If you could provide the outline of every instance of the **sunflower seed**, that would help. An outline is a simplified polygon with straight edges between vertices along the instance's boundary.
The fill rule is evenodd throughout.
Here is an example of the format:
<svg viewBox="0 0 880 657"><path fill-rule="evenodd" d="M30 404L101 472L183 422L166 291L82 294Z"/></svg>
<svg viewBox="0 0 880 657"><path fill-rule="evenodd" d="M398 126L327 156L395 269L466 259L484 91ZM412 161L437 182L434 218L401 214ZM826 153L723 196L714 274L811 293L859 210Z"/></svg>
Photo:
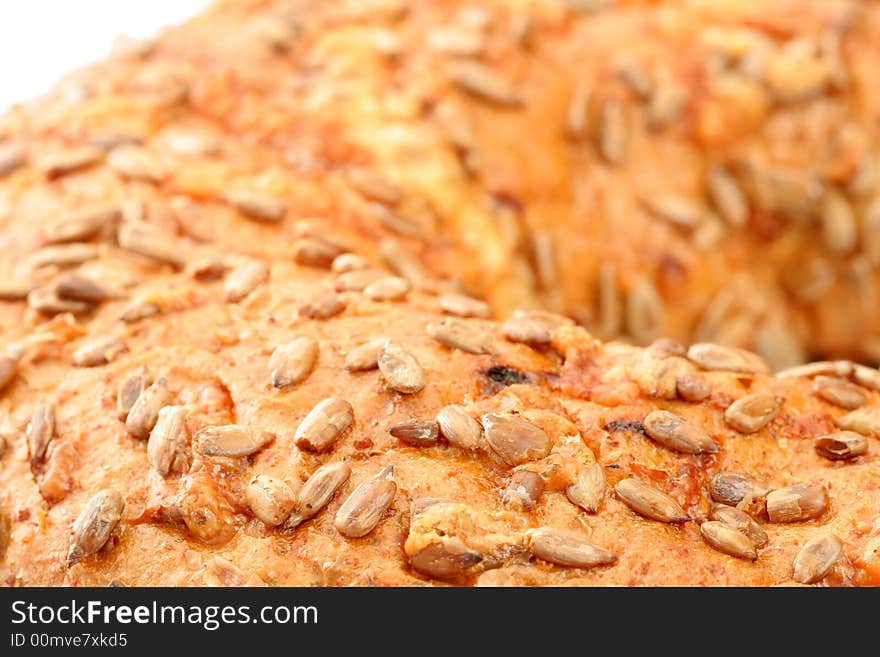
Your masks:
<svg viewBox="0 0 880 657"><path fill-rule="evenodd" d="M122 146L111 151L107 156L107 164L125 178L132 181L155 183L160 183L167 173L164 167L155 155L142 147L136 146Z"/></svg>
<svg viewBox="0 0 880 657"><path fill-rule="evenodd" d="M48 315L54 315L63 313L82 314L89 312L94 308L92 304L79 301L61 299L57 294L54 288L50 287L36 287L28 293L27 302L29 307L41 313Z"/></svg>
<svg viewBox="0 0 880 657"><path fill-rule="evenodd" d="M61 298L92 303L110 300L119 298L119 294L109 289L88 277L75 272L71 272L62 275L55 281L56 292Z"/></svg>
<svg viewBox="0 0 880 657"><path fill-rule="evenodd" d="M828 402L845 409L855 409L863 405L867 400L867 395L861 387L839 378L820 375L813 379L813 390L820 397Z"/></svg>
<svg viewBox="0 0 880 657"><path fill-rule="evenodd" d="M483 556L472 550L460 539L454 536L444 536L441 542L431 543L416 553L408 557L409 564L414 570L430 577L445 580L452 580L463 576L469 569L483 561Z"/></svg>
<svg viewBox="0 0 880 657"><path fill-rule="evenodd" d="M345 248L324 239L313 237L303 237L295 241L293 245L293 261L300 265L326 269L330 268L335 259L344 254Z"/></svg>
<svg viewBox="0 0 880 657"><path fill-rule="evenodd" d="M374 301L392 301L401 300L405 298L411 287L410 282L405 278L394 276L390 276L376 281L366 286L363 291L364 296Z"/></svg>
<svg viewBox="0 0 880 657"><path fill-rule="evenodd" d="M156 305L145 300L138 300L136 299L126 306L119 315L119 319L128 323L135 322L140 320L160 313L160 308Z"/></svg>
<svg viewBox="0 0 880 657"><path fill-rule="evenodd" d="M354 253L342 253L333 259L331 266L331 270L335 273L340 274L349 272L369 268L369 263L364 257Z"/></svg>
<svg viewBox="0 0 880 657"><path fill-rule="evenodd" d="M402 198L400 190L394 185L375 173L363 168L354 168L346 171L346 177L351 186L362 195L370 200L389 205L396 205Z"/></svg>
<svg viewBox="0 0 880 657"><path fill-rule="evenodd" d="M880 371L874 368L850 363L851 367L851 371L837 375L842 376L851 376L855 382L864 387L876 391L880 391Z"/></svg>
<svg viewBox="0 0 880 657"><path fill-rule="evenodd" d="M56 428L54 407L50 404L44 404L37 407L32 415L26 431L27 442L30 455L30 464L33 469L43 462L50 442L54 437Z"/></svg>
<svg viewBox="0 0 880 657"><path fill-rule="evenodd" d="M562 326L574 324L571 320L565 317L544 311L530 310L515 310L511 316L502 327L503 336L510 341L524 343L532 345L545 345L550 343L556 329Z"/></svg>
<svg viewBox="0 0 880 657"><path fill-rule="evenodd" d="M378 367L388 386L392 389L402 393L409 394L418 392L425 387L425 372L414 356L407 351L395 341L387 340L377 358Z"/></svg>
<svg viewBox="0 0 880 657"><path fill-rule="evenodd" d="M30 283L25 281L13 280L0 280L0 301L17 301L26 300L28 293L35 287Z"/></svg>
<svg viewBox="0 0 880 657"><path fill-rule="evenodd" d="M221 145L219 139L213 135L206 132L192 131L179 131L166 134L165 140L168 150L177 155L191 157L211 157L221 154Z"/></svg>
<svg viewBox="0 0 880 657"><path fill-rule="evenodd" d="M165 406L159 411L157 421L150 434L147 446L147 456L154 470L162 477L166 477L171 473L185 471L188 459L187 448L189 437L186 425L186 408L182 406Z"/></svg>
<svg viewBox="0 0 880 657"><path fill-rule="evenodd" d="M869 408L860 408L834 420L836 426L840 429L857 432L866 436L871 436L880 437L880 408Z"/></svg>
<svg viewBox="0 0 880 657"><path fill-rule="evenodd" d="M677 395L683 400L696 403L704 400L710 396L712 392L711 385L707 379L699 373L693 372L686 372L678 374L676 384Z"/></svg>
<svg viewBox="0 0 880 657"><path fill-rule="evenodd" d="M319 355L319 344L317 340L309 336L299 336L290 342L276 347L269 360L269 367L272 384L275 388L287 388L303 381L310 375L317 363Z"/></svg>
<svg viewBox="0 0 880 657"><path fill-rule="evenodd" d="M335 280L335 287L336 291L341 292L349 291L356 292L361 292L369 285L388 276L388 271L381 269L370 268L350 271L339 275Z"/></svg>
<svg viewBox="0 0 880 657"><path fill-rule="evenodd" d="M741 559L752 560L757 559L757 552L755 546L749 538L743 533L722 522L716 521L706 521L701 524L700 529L704 540L712 547L721 552Z"/></svg>
<svg viewBox="0 0 880 657"><path fill-rule="evenodd" d="M825 197L821 207L820 214L823 238L826 246L833 254L845 254L851 252L855 247L857 239L857 232L856 221L853 210L846 198L838 192L829 192Z"/></svg>
<svg viewBox="0 0 880 657"><path fill-rule="evenodd" d="M421 239L425 237L425 229L421 224L402 216L383 205L375 203L371 203L368 209L371 215L380 222L383 227L399 235L407 237Z"/></svg>
<svg viewBox="0 0 880 657"><path fill-rule="evenodd" d="M748 220L750 211L747 198L737 180L720 165L714 164L709 167L706 180L709 196L714 206L722 217L731 227L739 228L745 225Z"/></svg>
<svg viewBox="0 0 880 657"><path fill-rule="evenodd" d="M121 216L120 206L104 206L88 207L71 212L57 221L46 226L43 231L43 238L50 243L59 243L76 242L90 239L107 226L119 220Z"/></svg>
<svg viewBox="0 0 880 657"><path fill-rule="evenodd" d="M124 501L121 495L115 490L103 490L90 498L73 524L68 554L66 558L66 565L68 569L86 557L98 552L105 544L121 518L124 507Z"/></svg>
<svg viewBox="0 0 880 657"><path fill-rule="evenodd" d="M587 135L589 117L588 112L589 103L592 93L592 79L587 76L582 76L575 85L570 98L566 114L565 127L566 134L573 139L584 139Z"/></svg>
<svg viewBox="0 0 880 657"><path fill-rule="evenodd" d="M650 98L654 91L654 84L645 69L637 62L630 60L621 60L615 66L616 72L624 82L636 96L642 100L646 100Z"/></svg>
<svg viewBox="0 0 880 657"><path fill-rule="evenodd" d="M326 294L303 306L298 311L300 316L305 318L321 320L331 318L343 312L346 307L346 302L341 298L334 294Z"/></svg>
<svg viewBox="0 0 880 657"><path fill-rule="evenodd" d="M453 64L449 70L449 75L452 82L465 91L481 99L506 107L517 107L522 105L522 101L513 85L488 66L477 61L460 61Z"/></svg>
<svg viewBox="0 0 880 657"><path fill-rule="evenodd" d="M289 515L295 503L295 495L287 483L280 479L266 475L258 475L247 487L245 491L245 499L253 514L266 525L272 527L280 525Z"/></svg>
<svg viewBox="0 0 880 657"><path fill-rule="evenodd" d="M809 584L816 583L825 577L843 553L843 547L841 541L835 534L823 533L815 536L804 545L795 557L793 564L793 577L798 583Z"/></svg>
<svg viewBox="0 0 880 657"><path fill-rule="evenodd" d="M36 269L47 266L57 266L61 267L77 265L90 260L96 259L99 255L99 249L97 245L84 243L71 243L62 245L45 247L36 251L27 259L27 263L31 268Z"/></svg>
<svg viewBox="0 0 880 657"><path fill-rule="evenodd" d="M270 265L262 260L248 259L231 270L224 283L224 295L226 300L230 302L238 302L245 298L262 283L269 279L270 271Z"/></svg>
<svg viewBox="0 0 880 657"><path fill-rule="evenodd" d="M52 153L42 161L42 169L46 177L51 180L89 167L101 161L104 157L103 151L88 147L77 147Z"/></svg>
<svg viewBox="0 0 880 657"><path fill-rule="evenodd" d="M373 369L378 367L378 358L388 340L384 338L377 338L352 349L346 356L345 361L345 366L348 371L364 371Z"/></svg>
<svg viewBox="0 0 880 657"><path fill-rule="evenodd" d="M678 118L688 101L688 90L667 72L657 75L655 90L646 109L646 125L651 130L661 130Z"/></svg>
<svg viewBox="0 0 880 657"><path fill-rule="evenodd" d="M542 458L549 453L551 446L550 437L541 429L532 423L520 417L511 415L485 414L481 418L486 440L491 449L508 465L513 466Z"/></svg>
<svg viewBox="0 0 880 657"><path fill-rule="evenodd" d="M405 443L416 446L427 446L435 444L438 440L439 428L438 423L432 419L417 419L415 420L409 420L394 424L387 429L391 435Z"/></svg>
<svg viewBox="0 0 880 657"><path fill-rule="evenodd" d="M598 322L599 330L603 336L612 337L619 335L622 331L623 317L623 306L620 289L618 285L616 268L613 264L607 262L600 264L598 274Z"/></svg>
<svg viewBox="0 0 880 657"><path fill-rule="evenodd" d="M617 558L613 553L592 543L580 533L551 527L540 527L535 529L528 530L526 534L526 544L530 552L537 557L558 565L569 567L587 568L615 563Z"/></svg>
<svg viewBox="0 0 880 657"><path fill-rule="evenodd" d="M741 398L733 402L725 411L725 421L736 430L743 433L753 433L759 431L777 417L782 406L782 399L769 394L755 393Z"/></svg>
<svg viewBox="0 0 880 657"><path fill-rule="evenodd" d="M851 361L839 360L837 361L820 361L792 367L775 373L776 378L787 378L800 377L811 378L820 375L824 375L842 377L849 377L853 372L854 365Z"/></svg>
<svg viewBox="0 0 880 657"><path fill-rule="evenodd" d="M0 357L0 392L2 392L14 379L17 373L17 361L13 358L8 356Z"/></svg>
<svg viewBox="0 0 880 657"><path fill-rule="evenodd" d="M164 378L160 378L144 389L134 402L128 412L125 423L127 431L134 437L140 439L147 439L156 423L160 409L171 403L172 395L168 389Z"/></svg>
<svg viewBox="0 0 880 657"><path fill-rule="evenodd" d="M175 241L135 222L125 222L120 227L118 235L118 244L124 249L145 257L180 268L185 265L185 258L180 254L181 246L175 243Z"/></svg>
<svg viewBox="0 0 880 657"><path fill-rule="evenodd" d="M745 499L763 498L769 491L767 486L748 475L743 473L724 471L716 474L709 480L709 492L713 500L722 504L735 506L740 504Z"/></svg>
<svg viewBox="0 0 880 657"><path fill-rule="evenodd" d="M386 238L380 244L380 254L385 262L396 274L405 278L415 285L426 285L431 281L432 276L421 258L397 240L390 238Z"/></svg>
<svg viewBox="0 0 880 657"><path fill-rule="evenodd" d="M747 513L737 508L723 504L717 504L712 507L709 514L710 520L720 522L746 535L755 547L761 547L767 544L769 540L768 535L758 523Z"/></svg>
<svg viewBox="0 0 880 657"><path fill-rule="evenodd" d="M302 421L294 434L295 443L300 449L315 452L323 452L330 448L352 424L354 417L354 412L350 402L337 398L327 398L315 405Z"/></svg>
<svg viewBox="0 0 880 657"><path fill-rule="evenodd" d="M749 374L769 374L769 369L760 357L753 353L744 350L711 343L695 343L688 349L687 358L705 370L718 370Z"/></svg>
<svg viewBox="0 0 880 657"><path fill-rule="evenodd" d="M842 431L821 436L815 439L814 444L815 449L818 454L830 460L849 460L866 454L868 450L868 442L864 435L851 431Z"/></svg>
<svg viewBox="0 0 880 657"><path fill-rule="evenodd" d="M655 487L634 478L620 480L615 487L616 494L624 503L634 511L645 517L662 522L677 523L689 520L688 516L678 502L673 498Z"/></svg>
<svg viewBox="0 0 880 657"><path fill-rule="evenodd" d="M569 500L589 513L596 513L604 499L606 488L606 482L604 470L599 463L594 462L581 469L577 476L577 481L567 487L565 493Z"/></svg>
<svg viewBox="0 0 880 657"><path fill-rule="evenodd" d="M650 212L678 227L688 229L693 229L703 221L705 214L705 209L691 199L675 194L667 193L648 197L643 202Z"/></svg>
<svg viewBox="0 0 880 657"><path fill-rule="evenodd" d="M486 302L464 295L451 293L447 293L440 296L438 300L440 307L445 313L465 318L481 318L486 319L491 316L491 311L490 307Z"/></svg>
<svg viewBox="0 0 880 657"><path fill-rule="evenodd" d="M207 456L244 457L256 453L274 439L274 435L270 432L243 425L231 424L227 425L204 427L196 433L195 440L198 444L200 453Z"/></svg>
<svg viewBox="0 0 880 657"><path fill-rule="evenodd" d="M618 165L622 163L625 157L628 144L628 132L622 105L617 99L609 99L602 104L599 120L599 138L598 145L600 154L609 164Z"/></svg>
<svg viewBox="0 0 880 657"><path fill-rule="evenodd" d="M119 387L117 391L116 404L117 416L120 421L125 421L131 409L135 402L142 393L153 382L145 367L143 369L127 378Z"/></svg>
<svg viewBox="0 0 880 657"><path fill-rule="evenodd" d="M448 405L441 409L436 417L440 432L449 443L463 449L470 450L475 450L480 447L482 436L482 428L478 422L466 412L463 407L455 405Z"/></svg>
<svg viewBox="0 0 880 657"><path fill-rule="evenodd" d="M88 340L79 346L72 354L72 360L74 365L80 367L92 367L106 364L111 362L120 354L124 352L127 348L126 344L119 338L114 336L102 336Z"/></svg>
<svg viewBox="0 0 880 657"><path fill-rule="evenodd" d="M336 492L349 478L351 471L349 465L343 462L334 462L320 467L311 475L296 495L293 511L284 524L284 529L293 529L322 510L332 498Z"/></svg>
<svg viewBox="0 0 880 657"><path fill-rule="evenodd" d="M674 414L667 411L659 410L650 413L643 419L643 425L648 436L660 444L670 449L691 454L706 453L717 453L721 448L706 432Z"/></svg>
<svg viewBox="0 0 880 657"><path fill-rule="evenodd" d="M7 176L17 169L25 164L27 160L27 153L22 145L14 143L5 143L0 146L0 178Z"/></svg>
<svg viewBox="0 0 880 657"><path fill-rule="evenodd" d="M426 328L427 334L448 348L456 348L469 353L478 354L485 354L494 352L489 336L476 327L463 322L447 318L435 322L429 323Z"/></svg>
<svg viewBox="0 0 880 657"><path fill-rule="evenodd" d="M365 536L375 528L384 515L393 500L398 487L393 479L393 466L387 466L375 475L362 481L341 506L337 512L334 523L338 532L348 538L357 538Z"/></svg>
<svg viewBox="0 0 880 657"><path fill-rule="evenodd" d="M815 518L823 514L828 506L827 493L822 485L800 484L770 491L767 496L767 512L771 522L798 522Z"/></svg>
<svg viewBox="0 0 880 657"><path fill-rule="evenodd" d="M523 508L530 508L534 506L542 494L545 486L543 478L537 473L527 470L519 470L514 472L502 494L502 500L507 504L517 505Z"/></svg>
<svg viewBox="0 0 880 657"><path fill-rule="evenodd" d="M229 588L234 587L267 587L266 583L253 573L247 573L230 561L220 556L214 556L204 565L204 586Z"/></svg>
<svg viewBox="0 0 880 657"><path fill-rule="evenodd" d="M646 344L655 338L662 332L666 309L662 299L655 287L646 277L640 277L629 292L627 297L626 314L626 321L628 333L638 344Z"/></svg>

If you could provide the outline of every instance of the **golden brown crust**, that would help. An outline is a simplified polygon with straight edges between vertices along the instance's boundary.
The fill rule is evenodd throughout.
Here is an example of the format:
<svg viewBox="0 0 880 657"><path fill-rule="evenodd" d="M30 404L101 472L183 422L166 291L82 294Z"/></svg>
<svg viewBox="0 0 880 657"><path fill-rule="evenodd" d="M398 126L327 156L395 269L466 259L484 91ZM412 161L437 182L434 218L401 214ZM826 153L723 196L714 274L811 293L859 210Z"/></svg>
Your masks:
<svg viewBox="0 0 880 657"><path fill-rule="evenodd" d="M847 58L847 84L826 98L778 101L749 119L713 94L752 94L743 73L714 89L703 68L709 51L738 42L718 24L749 28L737 37L780 52L786 38L842 33L844 55L876 34L876 12L855 3L776 4L753 15L722 2L636 3L588 17L564 11L559 3L417 3L405 11L384 0L363 14L351 3L224 2L137 52L124 53L71 78L37 106L17 108L0 120L0 134L21 151L0 153L1 338L9 356L0 362L0 577L7 585L257 585L496 585L775 585L802 579L831 585L880 584L877 436L880 432L880 372L839 360L775 378L759 357L714 346L658 342L645 349L598 341L568 319L540 311L515 314L505 325L487 319L480 303L450 295L468 292L488 299L502 317L516 306L550 307L613 335L618 312L637 341L649 342L660 331L684 338L765 344L728 335L737 326L794 326L820 352L856 354L852 331L871 334L870 316L848 307L845 268L858 258L830 258L836 282L807 307L773 295L757 300L755 281L775 284L789 264L828 254L811 225L757 209L708 252L694 248L697 230L657 219L658 210L686 225L690 208L658 192L694 192L711 163L826 167L818 148L845 100L851 100L854 135L871 123L873 95L851 80L867 74ZM610 56L625 34L635 60L669 63L649 75L687 82L686 108L658 133L633 135L623 165L613 133L618 110L635 125L647 111L643 76ZM732 530L712 505L741 489L716 490L715 474L743 472L762 482L734 502L767 532L766 545L748 522ZM843 548L828 571L810 549L793 565L801 549L821 532L833 532ZM576 82L571 61L595 84L584 120L568 104ZM785 147L806 124L814 128L793 160ZM588 126L585 138L565 136L565 117ZM600 305L591 289L602 276L613 284ZM595 120L613 126L596 148ZM781 135L778 143L756 138L756 126ZM694 330L709 315L726 330ZM650 192L650 213L635 209ZM726 316L747 301L747 316Z"/></svg>

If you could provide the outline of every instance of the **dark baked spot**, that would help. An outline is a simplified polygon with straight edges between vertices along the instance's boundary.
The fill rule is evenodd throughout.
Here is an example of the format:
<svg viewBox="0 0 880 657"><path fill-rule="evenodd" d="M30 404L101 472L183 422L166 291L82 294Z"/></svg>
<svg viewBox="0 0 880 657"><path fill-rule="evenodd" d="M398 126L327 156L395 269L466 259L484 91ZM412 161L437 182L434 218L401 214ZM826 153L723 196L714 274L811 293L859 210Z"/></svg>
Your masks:
<svg viewBox="0 0 880 657"><path fill-rule="evenodd" d="M527 374L514 368L502 365L497 365L484 370L482 374L494 382L506 386L517 384L522 384L529 383L531 379Z"/></svg>
<svg viewBox="0 0 880 657"><path fill-rule="evenodd" d="M602 427L604 430L612 433L617 432L636 432L645 435L645 428L641 421L635 420L613 420L606 423Z"/></svg>

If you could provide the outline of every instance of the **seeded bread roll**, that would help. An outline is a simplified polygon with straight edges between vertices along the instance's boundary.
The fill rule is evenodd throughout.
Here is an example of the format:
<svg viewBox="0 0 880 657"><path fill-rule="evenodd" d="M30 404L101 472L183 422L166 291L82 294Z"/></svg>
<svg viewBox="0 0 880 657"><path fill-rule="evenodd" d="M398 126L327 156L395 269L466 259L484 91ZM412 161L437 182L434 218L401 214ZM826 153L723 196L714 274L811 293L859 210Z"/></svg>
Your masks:
<svg viewBox="0 0 880 657"><path fill-rule="evenodd" d="M843 206L869 197L871 92L857 81L868 77L877 13L867 5L776 2L753 11L721 2L636 3L585 13L595 3L221 2L189 23L71 77L46 98L0 117L0 344L0 581L9 585L880 585L879 371L847 360L828 360L769 374L810 351L864 355L873 318L849 301L852 258L814 236L818 220L832 237ZM816 256L829 264L796 269L833 282L808 303L772 291L789 267ZM684 201L663 195L695 192L712 175L694 226L680 219ZM624 330L644 348L599 340ZM713 224L724 233L715 247L699 247ZM758 346L769 359L706 339ZM737 193L745 194L746 220L734 220ZM665 85L685 87L679 101Z"/></svg>

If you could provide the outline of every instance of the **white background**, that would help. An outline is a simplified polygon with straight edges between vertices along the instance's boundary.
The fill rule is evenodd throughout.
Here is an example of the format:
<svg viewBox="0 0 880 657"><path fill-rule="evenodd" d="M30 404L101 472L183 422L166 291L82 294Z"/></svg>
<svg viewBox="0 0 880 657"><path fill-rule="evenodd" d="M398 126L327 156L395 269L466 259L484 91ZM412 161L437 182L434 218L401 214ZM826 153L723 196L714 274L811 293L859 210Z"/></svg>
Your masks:
<svg viewBox="0 0 880 657"><path fill-rule="evenodd" d="M63 75L85 64L100 59L108 54L116 37L120 35L143 37L152 35L162 26L181 22L209 4L209 0L0 0L0 112L13 103L36 97L49 89Z"/></svg>

